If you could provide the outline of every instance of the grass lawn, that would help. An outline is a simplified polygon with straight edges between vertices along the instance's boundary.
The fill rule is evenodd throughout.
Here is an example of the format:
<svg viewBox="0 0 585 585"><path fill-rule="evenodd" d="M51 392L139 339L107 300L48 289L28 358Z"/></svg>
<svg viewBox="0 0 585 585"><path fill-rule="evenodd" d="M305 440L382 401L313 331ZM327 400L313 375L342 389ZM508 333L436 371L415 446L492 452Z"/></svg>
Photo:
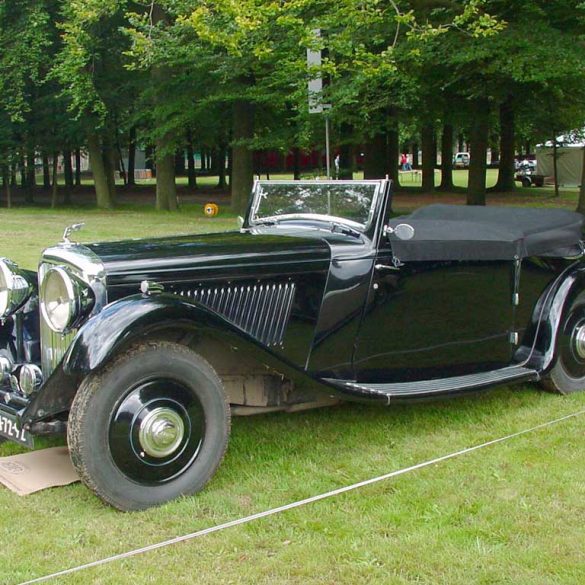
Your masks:
<svg viewBox="0 0 585 585"><path fill-rule="evenodd" d="M576 584L585 581L585 468L583 464L585 416L441 464L265 520L53 581L65 584L205 583L328 584L382 583L387 584ZM349 404L317 411L234 419L229 451L217 475L201 494L140 513L122 514L103 504L79 483L21 498L0 487L0 583L8 585L274 507L413 464L522 429L585 408L585 394L564 397L543 393L531 385L518 385L460 399L386 409ZM198 206L179 213L158 214L143 207L129 207L110 213L81 209L50 211L39 209L0 210L0 253L32 268L36 265L42 248L60 240L64 226L75 221L87 221L87 226L77 237L83 241L229 229L236 226L233 216L203 219ZM21 451L17 445L1 444L0 456ZM547 198L539 195L541 204L551 204Z"/></svg>

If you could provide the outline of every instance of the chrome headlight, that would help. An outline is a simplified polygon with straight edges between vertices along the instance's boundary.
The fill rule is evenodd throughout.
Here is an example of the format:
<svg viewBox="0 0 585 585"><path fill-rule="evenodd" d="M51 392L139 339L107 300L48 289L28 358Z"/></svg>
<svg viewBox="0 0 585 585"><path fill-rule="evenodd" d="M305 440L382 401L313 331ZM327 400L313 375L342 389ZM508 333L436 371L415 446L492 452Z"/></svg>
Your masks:
<svg viewBox="0 0 585 585"><path fill-rule="evenodd" d="M34 285L31 278L15 264L6 258L0 259L0 319L5 318L17 311L29 298L34 289Z"/></svg>
<svg viewBox="0 0 585 585"><path fill-rule="evenodd" d="M57 266L49 270L45 275L41 284L40 305L43 316L50 328L55 332L62 333L73 327L86 315L90 312L94 302L94 298L90 288L86 284L63 267Z"/></svg>

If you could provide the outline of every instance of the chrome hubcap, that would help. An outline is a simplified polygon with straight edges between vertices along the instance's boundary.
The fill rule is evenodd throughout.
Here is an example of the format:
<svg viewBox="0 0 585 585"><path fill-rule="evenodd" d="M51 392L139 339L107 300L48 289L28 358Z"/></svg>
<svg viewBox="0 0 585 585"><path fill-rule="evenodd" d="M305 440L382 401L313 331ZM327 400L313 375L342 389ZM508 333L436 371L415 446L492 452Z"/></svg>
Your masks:
<svg viewBox="0 0 585 585"><path fill-rule="evenodd" d="M140 424L139 435L139 441L141 446L145 453L152 457L159 458L166 457L174 453L181 444L183 440L185 432L185 426L183 421L179 414L173 409L166 407L158 407L147 414Z"/></svg>
<svg viewBox="0 0 585 585"><path fill-rule="evenodd" d="M576 328L573 336L573 340L575 351L578 357L585 360L585 325L582 325Z"/></svg>

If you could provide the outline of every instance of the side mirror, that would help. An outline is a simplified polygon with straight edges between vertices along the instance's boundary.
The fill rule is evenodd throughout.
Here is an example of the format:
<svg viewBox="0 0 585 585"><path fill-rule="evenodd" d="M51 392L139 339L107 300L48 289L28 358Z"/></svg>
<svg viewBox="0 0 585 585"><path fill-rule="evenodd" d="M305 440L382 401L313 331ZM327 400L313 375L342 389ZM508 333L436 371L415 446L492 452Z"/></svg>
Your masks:
<svg viewBox="0 0 585 585"><path fill-rule="evenodd" d="M393 228L389 226L385 226L384 231L384 235L394 234L398 239L403 240L410 240L414 237L415 233L414 229L411 225L407 224L399 224Z"/></svg>

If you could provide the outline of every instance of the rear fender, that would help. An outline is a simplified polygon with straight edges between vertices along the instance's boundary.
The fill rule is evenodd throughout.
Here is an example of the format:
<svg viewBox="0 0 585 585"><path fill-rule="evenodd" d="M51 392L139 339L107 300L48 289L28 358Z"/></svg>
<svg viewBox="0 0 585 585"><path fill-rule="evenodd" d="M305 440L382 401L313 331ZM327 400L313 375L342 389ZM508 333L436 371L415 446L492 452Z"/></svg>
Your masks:
<svg viewBox="0 0 585 585"><path fill-rule="evenodd" d="M554 364L556 353L556 342L559 330L565 318L568 309L575 297L585 289L585 261L579 261L568 268L545 290L537 304L532 317L532 321L526 332L522 344L517 351L515 357L517 362L526 362L526 365L542 373L546 373Z"/></svg>

